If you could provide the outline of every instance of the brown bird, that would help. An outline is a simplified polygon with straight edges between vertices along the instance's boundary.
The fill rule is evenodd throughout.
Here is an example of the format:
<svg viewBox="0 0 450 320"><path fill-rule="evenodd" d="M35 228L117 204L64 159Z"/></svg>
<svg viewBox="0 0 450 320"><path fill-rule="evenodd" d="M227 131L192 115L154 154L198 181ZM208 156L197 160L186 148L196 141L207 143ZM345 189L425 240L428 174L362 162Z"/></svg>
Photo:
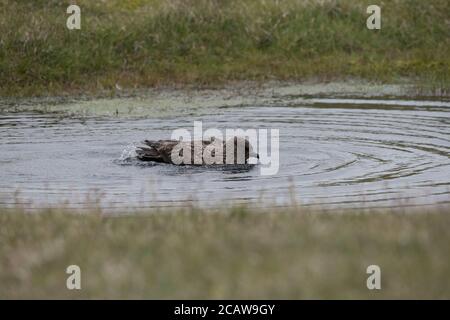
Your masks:
<svg viewBox="0 0 450 320"><path fill-rule="evenodd" d="M247 139L239 137L230 138L225 144L222 140L213 138L211 140L193 141L186 142L175 140L155 140L157 141L145 140L143 146L139 146L136 151L138 159L142 161L150 161L182 165L190 164L195 165L224 164L247 164L250 157L255 157L259 160L259 155L253 151L251 144Z"/></svg>

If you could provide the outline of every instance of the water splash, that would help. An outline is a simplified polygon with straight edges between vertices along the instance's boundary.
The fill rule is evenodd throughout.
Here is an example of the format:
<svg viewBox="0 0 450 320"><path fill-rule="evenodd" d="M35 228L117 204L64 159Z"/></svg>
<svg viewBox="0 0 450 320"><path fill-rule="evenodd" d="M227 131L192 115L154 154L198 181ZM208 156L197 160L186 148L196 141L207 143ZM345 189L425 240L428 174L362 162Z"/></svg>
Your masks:
<svg viewBox="0 0 450 320"><path fill-rule="evenodd" d="M125 164L127 164L137 159L137 152L136 154L137 145L134 143L130 143L132 144L127 145L122 152L122 153L119 159L118 158L118 163Z"/></svg>

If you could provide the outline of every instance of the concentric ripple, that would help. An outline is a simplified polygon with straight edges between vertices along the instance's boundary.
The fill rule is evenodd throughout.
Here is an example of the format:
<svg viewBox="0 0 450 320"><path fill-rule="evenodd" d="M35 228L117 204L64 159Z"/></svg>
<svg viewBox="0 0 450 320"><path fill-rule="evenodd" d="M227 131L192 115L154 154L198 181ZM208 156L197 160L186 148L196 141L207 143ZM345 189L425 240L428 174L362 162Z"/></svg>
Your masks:
<svg viewBox="0 0 450 320"><path fill-rule="evenodd" d="M21 205L34 208L64 203L68 206L83 207L99 205L105 209L128 207L140 208L191 205L209 206L246 202L256 205L288 205L292 202L329 207L380 207L402 205L436 205L450 202L450 103L414 101L338 99L307 99L285 107L259 106L211 108L207 114L158 119L74 118L58 114L12 113L0 115L0 205ZM135 159L134 145L145 138L158 139L169 138L173 129L184 128L192 131L194 120L202 120L204 130L211 128L280 129L280 170L275 176L261 176L259 166L233 168L213 167L179 167L165 164L141 163Z"/></svg>

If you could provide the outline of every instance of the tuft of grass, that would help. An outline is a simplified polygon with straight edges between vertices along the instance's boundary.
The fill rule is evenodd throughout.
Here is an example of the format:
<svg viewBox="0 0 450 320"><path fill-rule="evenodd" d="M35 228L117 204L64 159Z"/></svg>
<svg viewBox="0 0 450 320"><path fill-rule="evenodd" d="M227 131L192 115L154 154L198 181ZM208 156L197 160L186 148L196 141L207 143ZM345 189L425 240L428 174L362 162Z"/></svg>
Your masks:
<svg viewBox="0 0 450 320"><path fill-rule="evenodd" d="M196 209L134 214L130 212L125 216L109 216L96 212L82 214L56 209L30 214L19 209L0 209L0 299L25 298L81 298L236 299L360 298L364 299L393 298L450 298L449 262L450 242L450 217L448 208L379 210L365 214L345 211L322 212L296 207L284 209L258 211L244 207L209 211ZM81 290L70 291L66 287L66 267L74 264L81 268ZM369 291L366 286L366 270L369 265L378 265L381 269L381 290Z"/></svg>
<svg viewBox="0 0 450 320"><path fill-rule="evenodd" d="M450 46L449 28L450 3L446 0L421 1L417 0L382 2L382 29L378 31L368 30L365 25L368 15L365 10L372 1L328 0L321 1L209 0L146 0L76 1L82 11L82 29L69 31L65 26L67 15L65 10L72 1L2 0L0 15L0 96L22 96L88 92L113 89L117 83L125 89L177 84L211 85L233 80L303 80L312 78L324 81L354 77L377 81L392 82L406 77L439 91L449 92L450 59L448 54Z"/></svg>

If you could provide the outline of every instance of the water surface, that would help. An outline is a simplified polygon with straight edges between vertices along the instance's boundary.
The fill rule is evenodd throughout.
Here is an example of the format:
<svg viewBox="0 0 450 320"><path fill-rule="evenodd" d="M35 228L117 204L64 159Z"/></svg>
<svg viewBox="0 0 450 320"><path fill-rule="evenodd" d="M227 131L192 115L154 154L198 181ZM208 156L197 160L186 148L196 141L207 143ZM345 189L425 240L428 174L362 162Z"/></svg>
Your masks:
<svg viewBox="0 0 450 320"><path fill-rule="evenodd" d="M403 205L432 205L450 203L450 102L403 100L325 99L321 98L290 102L284 106L262 105L208 107L205 111L158 117L70 116L66 113L0 112L0 205L14 205L19 203L28 208L36 208L64 204L76 208L99 205L105 209L132 207L140 208L195 205L210 206L243 202L255 205L288 205L293 202L309 205L319 204L328 207L379 207ZM278 174L271 176L261 176L258 166L251 168L220 169L145 163L135 160L134 146L144 139L168 139L173 130L179 128L192 129L194 120L202 120L204 128L280 129L280 168Z"/></svg>

